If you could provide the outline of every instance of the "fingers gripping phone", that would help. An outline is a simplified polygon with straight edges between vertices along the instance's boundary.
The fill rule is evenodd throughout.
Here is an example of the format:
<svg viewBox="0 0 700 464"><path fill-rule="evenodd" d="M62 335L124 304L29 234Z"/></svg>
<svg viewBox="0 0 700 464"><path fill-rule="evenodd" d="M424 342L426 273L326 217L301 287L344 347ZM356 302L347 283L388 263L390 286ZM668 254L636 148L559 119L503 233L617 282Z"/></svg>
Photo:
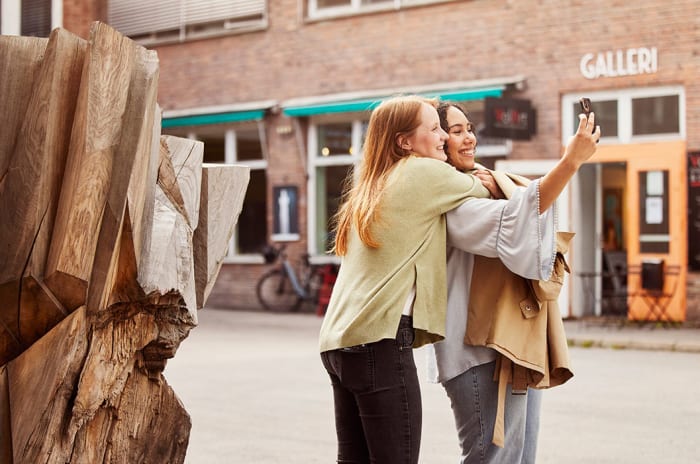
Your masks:
<svg viewBox="0 0 700 464"><path fill-rule="evenodd" d="M584 113L587 119L588 119L589 115L592 111L592 106L590 98L582 97L579 101L582 112ZM595 125L593 128L593 132L595 132Z"/></svg>

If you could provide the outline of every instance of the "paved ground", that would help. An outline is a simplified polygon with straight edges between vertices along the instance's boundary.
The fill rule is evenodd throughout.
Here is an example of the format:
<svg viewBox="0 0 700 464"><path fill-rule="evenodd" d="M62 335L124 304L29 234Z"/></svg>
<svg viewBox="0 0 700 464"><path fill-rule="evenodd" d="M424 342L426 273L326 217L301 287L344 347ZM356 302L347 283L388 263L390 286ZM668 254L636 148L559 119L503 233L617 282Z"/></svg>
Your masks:
<svg viewBox="0 0 700 464"><path fill-rule="evenodd" d="M649 322L642 323L623 320L590 318L592 319L565 321L565 326L568 340L571 346L592 347L590 346L621 349L636 349L660 351L674 351L700 353L700 327L695 324L680 324Z"/></svg>
<svg viewBox="0 0 700 464"><path fill-rule="evenodd" d="M240 463L245 464L307 464L335 462L335 439L330 385L317 354L316 345L321 319L311 314L284 314L206 309L199 312L200 322L166 367L165 376L191 415L193 424L186 462L190 464ZM565 385L545 392L538 464L582 463L653 463L696 464L700 455L700 407L694 387L700 383L700 330L623 324L603 325L594 321L566 322L567 332L572 344L571 354L575 377ZM448 401L440 385L422 383L424 418L421 464L455 463L458 450ZM424 372L425 353L420 349L415 351L420 373ZM583 349L589 346L601 346L619 349Z"/></svg>

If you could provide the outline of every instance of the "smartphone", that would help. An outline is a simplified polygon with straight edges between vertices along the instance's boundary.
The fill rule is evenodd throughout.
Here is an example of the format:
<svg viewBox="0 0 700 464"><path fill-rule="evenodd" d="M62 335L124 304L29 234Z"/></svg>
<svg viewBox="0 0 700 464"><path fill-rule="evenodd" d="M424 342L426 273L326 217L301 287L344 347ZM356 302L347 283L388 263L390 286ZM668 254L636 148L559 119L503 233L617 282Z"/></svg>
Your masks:
<svg viewBox="0 0 700 464"><path fill-rule="evenodd" d="M579 101L581 109L581 110L585 115L587 119L592 111L592 106L590 98L582 97ZM594 125L593 132L595 132L595 127Z"/></svg>
<svg viewBox="0 0 700 464"><path fill-rule="evenodd" d="M582 97L579 101L582 112L588 117L589 115L592 110L591 102L590 98Z"/></svg>

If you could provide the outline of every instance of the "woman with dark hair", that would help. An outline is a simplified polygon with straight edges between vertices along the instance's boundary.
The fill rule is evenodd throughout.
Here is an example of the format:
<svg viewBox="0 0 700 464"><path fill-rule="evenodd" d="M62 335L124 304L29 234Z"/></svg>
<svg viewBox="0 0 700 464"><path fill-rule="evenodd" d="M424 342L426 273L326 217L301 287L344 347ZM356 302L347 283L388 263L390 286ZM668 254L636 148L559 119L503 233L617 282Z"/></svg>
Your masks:
<svg viewBox="0 0 700 464"><path fill-rule="evenodd" d="M473 292L486 289L472 289L475 255L500 259L515 279L549 280L553 271L556 241L556 198L584 160L571 160L579 142L595 152L595 141L601 136L599 127L592 135L593 116L590 121L581 116L579 128L559 163L545 176L515 190L509 200L470 202L448 213L448 262L447 266L448 296L446 335L444 340L434 345L434 358L428 365L434 368L430 379L441 383L450 399L462 452L460 463L522 464L535 462L541 395L539 390L528 389L526 394L512 395L512 386L508 384L504 406L504 436L497 439L494 435L499 399L499 383L494 381L499 351L485 346L474 346L464 343L469 323L468 316ZM442 127L449 135L444 149L449 163L460 171L475 174L492 191L496 190L494 175L475 163L477 140L474 127L464 108L455 103L443 103L437 108Z"/></svg>

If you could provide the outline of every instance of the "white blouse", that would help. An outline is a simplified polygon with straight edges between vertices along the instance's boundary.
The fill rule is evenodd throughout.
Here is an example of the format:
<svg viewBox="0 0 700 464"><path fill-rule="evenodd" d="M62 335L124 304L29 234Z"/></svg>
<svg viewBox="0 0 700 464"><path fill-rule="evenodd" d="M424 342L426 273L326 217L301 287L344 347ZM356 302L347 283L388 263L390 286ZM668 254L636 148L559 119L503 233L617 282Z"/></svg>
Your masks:
<svg viewBox="0 0 700 464"><path fill-rule="evenodd" d="M446 339L428 346L428 378L434 382L445 382L476 366L496 360L496 351L485 347L465 345L463 340L466 332L469 295L475 254L499 259L513 272L529 279L548 280L551 275L556 251L556 204L540 215L539 210L539 181L534 181L526 188L518 187L509 200L470 199L447 214L448 247L447 254L447 268L448 302L446 318Z"/></svg>

